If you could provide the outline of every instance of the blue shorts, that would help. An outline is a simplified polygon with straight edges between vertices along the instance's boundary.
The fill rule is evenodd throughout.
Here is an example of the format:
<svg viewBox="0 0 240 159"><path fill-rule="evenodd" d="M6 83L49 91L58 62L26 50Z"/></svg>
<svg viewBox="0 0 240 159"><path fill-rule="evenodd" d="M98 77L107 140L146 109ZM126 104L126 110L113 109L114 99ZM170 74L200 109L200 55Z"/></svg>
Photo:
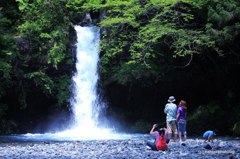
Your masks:
<svg viewBox="0 0 240 159"><path fill-rule="evenodd" d="M186 122L178 122L178 132L181 132L182 134L186 133Z"/></svg>

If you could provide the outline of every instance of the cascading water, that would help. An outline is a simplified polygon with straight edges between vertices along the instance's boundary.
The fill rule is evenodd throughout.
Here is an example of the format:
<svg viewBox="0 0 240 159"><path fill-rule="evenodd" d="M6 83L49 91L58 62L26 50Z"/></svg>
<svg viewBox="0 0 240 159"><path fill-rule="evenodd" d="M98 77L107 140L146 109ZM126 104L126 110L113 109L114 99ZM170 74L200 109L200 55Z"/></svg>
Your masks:
<svg viewBox="0 0 240 159"><path fill-rule="evenodd" d="M104 138L108 138L114 133L109 129L108 129L102 125L99 121L99 114L103 108L104 110L104 105L99 102L97 92L96 92L98 77L98 73L97 69L99 57L99 43L100 39L99 30L97 27L88 27L74 26L77 34L77 53L76 58L77 56L76 67L76 72L72 79L74 84L73 94L73 98L71 100L71 105L73 110L74 118L74 122L72 126L69 130L62 132L59 134L70 136L81 139Z"/></svg>
<svg viewBox="0 0 240 159"><path fill-rule="evenodd" d="M99 28L95 27L88 27L74 26L77 34L77 51L76 72L72 79L74 84L73 95L71 101L71 105L73 110L74 118L74 123L70 129L62 132L56 133L53 138L57 137L57 139L61 138L63 140L77 140L110 139L121 139L132 138L135 136L140 137L137 135L132 135L120 133L116 133L113 129L103 124L103 119L99 118L100 113L104 108L104 103L99 102L97 93L96 89L98 80L98 73L99 47L100 37Z"/></svg>
<svg viewBox="0 0 240 159"><path fill-rule="evenodd" d="M74 117L75 121L74 127L81 129L88 128L95 128L97 123L97 119L99 114L99 110L97 110L98 106L103 106L99 104L97 98L96 87L98 79L97 69L98 61L98 56L99 34L99 30L95 27L86 27L76 26L75 29L77 33L77 52L76 71L77 71L73 77L74 85L75 85L74 90L74 96L72 100L71 99L71 104L73 108Z"/></svg>

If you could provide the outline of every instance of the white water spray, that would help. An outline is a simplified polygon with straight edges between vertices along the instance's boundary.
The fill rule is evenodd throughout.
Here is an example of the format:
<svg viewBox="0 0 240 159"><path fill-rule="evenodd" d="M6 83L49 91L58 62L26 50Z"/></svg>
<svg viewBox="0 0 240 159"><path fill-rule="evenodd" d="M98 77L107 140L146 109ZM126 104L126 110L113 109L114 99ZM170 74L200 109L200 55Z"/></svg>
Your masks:
<svg viewBox="0 0 240 159"><path fill-rule="evenodd" d="M98 73L97 69L99 57L99 43L100 39L99 30L97 27L88 27L74 26L77 34L77 51L76 72L73 78L74 85L73 96L71 103L74 115L74 123L71 129L58 134L65 136L70 136L79 139L99 139L109 138L113 135L113 131L111 129L107 129L106 126L101 125L101 121L99 122L99 114L102 109L104 109L104 105L99 102L96 90L97 86L98 77Z"/></svg>
<svg viewBox="0 0 240 159"><path fill-rule="evenodd" d="M95 128L97 123L97 119L99 114L99 110L96 110L99 105L97 99L96 87L98 79L97 69L98 59L99 32L97 28L91 27L86 27L76 26L75 29L77 33L77 51L76 72L73 79L75 85L74 92L74 97L71 103L73 110L75 121L75 127L80 129L89 128Z"/></svg>

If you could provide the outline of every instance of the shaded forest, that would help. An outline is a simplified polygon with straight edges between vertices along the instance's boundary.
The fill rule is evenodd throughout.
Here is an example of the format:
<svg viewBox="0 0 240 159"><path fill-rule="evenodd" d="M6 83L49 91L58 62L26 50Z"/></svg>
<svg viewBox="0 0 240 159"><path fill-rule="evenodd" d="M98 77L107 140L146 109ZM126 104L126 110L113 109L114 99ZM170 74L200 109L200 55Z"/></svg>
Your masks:
<svg viewBox="0 0 240 159"><path fill-rule="evenodd" d="M188 110L188 128L189 134L200 134L207 129L218 129L221 135L227 134L232 135L234 124L240 121L240 79L239 75L240 71L240 2L236 0L138 0L15 0L1 0L0 5L0 78L0 134L35 132L43 132L47 130L48 126L53 125L60 129L71 120L71 110L69 102L71 94L71 77L74 72L75 56L75 45L76 37L73 26L78 25L86 26L95 24L101 28L101 35L99 71L100 76L99 85L99 92L108 105L106 116L114 119L123 125L127 126L131 132L147 132L153 123L165 123L165 116L163 110L169 96L174 95L178 102L182 99L187 100ZM239 126L235 132L240 134Z"/></svg>

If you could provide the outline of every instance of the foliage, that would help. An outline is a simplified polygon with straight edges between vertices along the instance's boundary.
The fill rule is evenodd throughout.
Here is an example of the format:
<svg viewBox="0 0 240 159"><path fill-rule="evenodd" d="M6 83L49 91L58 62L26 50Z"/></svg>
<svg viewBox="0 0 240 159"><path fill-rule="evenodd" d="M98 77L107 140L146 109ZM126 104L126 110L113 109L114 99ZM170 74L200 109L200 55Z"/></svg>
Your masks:
<svg viewBox="0 0 240 159"><path fill-rule="evenodd" d="M58 0L52 1L40 0L32 2L32 3L27 0L18 0L19 4L19 10L24 13L24 23L19 26L19 30L23 36L28 36L34 43L39 54L47 52L48 53L47 62L57 68L57 65L64 59L65 55L66 47L68 42L66 38L68 35L68 30L70 22L66 14L66 9L62 6L64 6L64 1L56 1ZM48 13L52 12L52 14Z"/></svg>
<svg viewBox="0 0 240 159"><path fill-rule="evenodd" d="M55 83L55 78L59 78L61 79L63 75L59 72L57 77L48 70L58 71L58 67L62 62L70 57L67 53L67 47L69 42L67 38L69 33L69 27L70 23L66 8L65 6L66 2L54 0L54 1L39 0L31 2L27 0L18 0L19 4L19 9L24 15L22 21L24 22L18 27L20 34L21 32L21 37L27 37L29 40L29 44L31 55L29 62L29 64L34 63L34 67L30 70L24 71L25 73L23 77L27 80L33 81L34 85L41 88L44 94L52 96L57 99L59 104L63 104L64 100L66 103L66 98L58 98L58 95L63 86L67 89L68 87L67 85L63 85L59 82ZM63 91L62 94L67 92Z"/></svg>
<svg viewBox="0 0 240 159"><path fill-rule="evenodd" d="M65 1L53 0L55 1L43 0L30 1L28 0L4 0L1 1L0 14L0 78L1 81L0 86L0 118L2 121L5 117L10 118L12 116L6 116L8 110L20 110L22 111L28 108L30 99L28 98L34 93L39 94L45 97L46 100L55 100L58 106L59 107L66 104L69 93L68 89L69 85L70 77L68 76L69 72L60 70L65 66L69 67L72 63L72 55L67 53L69 52L68 48L70 43L69 38L69 28L71 24L69 19Z"/></svg>
<svg viewBox="0 0 240 159"><path fill-rule="evenodd" d="M209 6L208 18L208 22L206 25L206 31L210 38L214 40L217 46L221 47L225 47L225 45L229 45L240 32L240 5L239 7L240 1L229 0L227 1L222 1L217 3L213 3L213 4Z"/></svg>
<svg viewBox="0 0 240 159"><path fill-rule="evenodd" d="M201 31L195 31L188 28L184 28L183 24L179 23L189 23L193 18L190 12L190 8L183 6L178 10L182 9L181 14L176 14L180 11L173 9L174 5L177 5L177 1L151 1L142 6L141 2L132 1L132 3L125 6L125 8L122 12L118 12L116 8L111 8L111 11L107 10L107 17L99 24L103 27L107 27L112 29L105 29L103 32L103 38L111 39L111 41L107 41L105 46L103 41L101 46L104 53L102 57L103 67L108 68L109 64L114 63L118 64L114 69L118 71L105 71L114 74L120 74L117 72L124 69L125 75L132 74L126 70L134 71L129 64L130 69L125 69L128 63L137 63L145 67L139 74L143 78L148 71L144 71L144 70L158 71L154 73L149 72L149 75L159 76L158 70L154 70L158 64L158 62L152 62L161 58L165 58L166 54L162 48L167 46L170 53L172 52L172 57L180 56L184 56L195 53L198 53L201 48L207 47L206 42L209 45L207 37L203 36ZM112 59L113 55L119 59L119 57L124 56L119 64ZM121 18L126 19L118 23L117 22L115 17L116 15ZM123 82L118 81L123 84L130 81L126 80ZM123 80L123 76L115 80ZM113 50L109 44L109 43L114 45ZM107 61L106 67L105 65L105 61Z"/></svg>
<svg viewBox="0 0 240 159"><path fill-rule="evenodd" d="M89 1L76 0L68 2L68 7L79 11L80 13L105 11L104 19L99 24L102 29L101 52L102 50L101 63L101 69L103 77L107 81L112 80L124 84L130 83L134 80L138 81L146 77L146 71L149 77L155 77L155 79L160 80L161 72L165 72L172 69L170 65L166 66L165 61L169 61L173 65L177 65L174 60L180 57L185 59L186 66L190 64L189 57L198 56L204 54L207 49L222 56L225 45L232 42L235 37L239 35L239 2L235 0L222 1L184 0L170 0L166 1L162 0L151 0L147 1L125 0ZM138 76L132 78L124 77L133 72L138 72ZM138 65L135 71L132 65L133 63Z"/></svg>
<svg viewBox="0 0 240 159"><path fill-rule="evenodd" d="M57 105L61 106L68 101L70 94L69 86L70 86L71 81L67 75L62 75L62 76L55 79L54 80L55 85L54 90L56 93Z"/></svg>
<svg viewBox="0 0 240 159"><path fill-rule="evenodd" d="M132 131L136 133L146 133L150 132L151 126L153 126L149 123L145 121L140 120L136 122L132 127Z"/></svg>
<svg viewBox="0 0 240 159"><path fill-rule="evenodd" d="M37 86L38 88L39 84L42 88L42 89L45 93L46 94L51 94L52 92L53 82L49 76L47 76L47 74L43 72L39 71L41 72L33 72L26 74L25 73L25 78L33 80L36 87Z"/></svg>
<svg viewBox="0 0 240 159"><path fill-rule="evenodd" d="M235 123L233 129L233 135L236 136L240 136L240 121L239 121Z"/></svg>
<svg viewBox="0 0 240 159"><path fill-rule="evenodd" d="M191 132L197 133L205 131L207 129L216 129L221 130L221 133L224 133L232 131L233 125L236 122L239 117L239 112L238 108L234 107L229 103L219 103L215 101L208 104L209 105L204 105L200 106L192 112L188 114L188 126ZM226 115L226 112L232 116L229 116L227 120L224 120Z"/></svg>
<svg viewBox="0 0 240 159"><path fill-rule="evenodd" d="M194 113L191 113L193 114L189 117L188 118L189 121L195 120L197 121L201 121L206 119L210 119L208 118L213 115L218 111L221 111L219 105L214 104L210 104L206 106L201 106L197 108L199 109L196 109ZM223 115L223 112L222 113Z"/></svg>
<svg viewBox="0 0 240 159"><path fill-rule="evenodd" d="M13 33L12 33L14 29L13 28L15 22L10 18L14 18L18 17L11 2L7 1L1 1L0 4L1 4L0 11L0 82L0 99L7 95L6 94L7 90L11 87L13 83L12 78L12 69L13 67L12 62L15 57L17 52L16 47L14 40ZM6 102L0 102L0 117L1 121L2 119L6 114L6 112L8 109Z"/></svg>

